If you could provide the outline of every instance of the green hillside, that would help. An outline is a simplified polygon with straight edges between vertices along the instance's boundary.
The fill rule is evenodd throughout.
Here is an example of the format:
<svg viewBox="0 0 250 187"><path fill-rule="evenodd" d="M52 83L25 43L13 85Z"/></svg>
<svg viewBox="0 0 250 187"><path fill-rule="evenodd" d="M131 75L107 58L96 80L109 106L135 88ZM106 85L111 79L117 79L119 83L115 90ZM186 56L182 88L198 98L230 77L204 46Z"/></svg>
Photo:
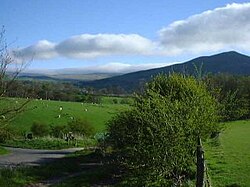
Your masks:
<svg viewBox="0 0 250 187"><path fill-rule="evenodd" d="M28 131L34 121L41 122L50 125L65 125L69 121L75 118L81 118L85 119L90 122L97 132L105 130L105 123L113 116L120 111L128 109L129 106L125 104L111 104L107 98L104 104L79 103L75 102L50 101L44 100L32 100L28 105L25 111L16 118L11 122L11 126L21 131ZM63 109L60 113L60 108L61 106Z"/></svg>

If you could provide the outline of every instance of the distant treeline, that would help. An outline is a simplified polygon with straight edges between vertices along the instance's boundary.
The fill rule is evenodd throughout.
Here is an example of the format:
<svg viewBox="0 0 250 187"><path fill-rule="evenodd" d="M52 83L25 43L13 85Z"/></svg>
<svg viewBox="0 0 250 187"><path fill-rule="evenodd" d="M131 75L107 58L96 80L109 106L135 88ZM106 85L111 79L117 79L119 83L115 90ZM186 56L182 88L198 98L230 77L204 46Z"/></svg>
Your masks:
<svg viewBox="0 0 250 187"><path fill-rule="evenodd" d="M97 90L91 87L81 87L75 82L67 82L45 81L19 80L16 80L15 82L12 82L10 87L5 94L5 96L10 97L26 98L41 99L47 100L68 101L76 102L97 103L101 103L102 96L120 97L125 98L121 100L124 105L127 101L125 99L131 95L126 94L115 87L109 87L111 88ZM116 103L115 98L113 103Z"/></svg>
<svg viewBox="0 0 250 187"><path fill-rule="evenodd" d="M222 117L221 121L231 121L241 119L250 119L250 76L244 76L225 74L217 74L215 75L208 75L204 77L204 81L205 81L207 85L209 90L212 94L218 101L220 105L220 114Z"/></svg>

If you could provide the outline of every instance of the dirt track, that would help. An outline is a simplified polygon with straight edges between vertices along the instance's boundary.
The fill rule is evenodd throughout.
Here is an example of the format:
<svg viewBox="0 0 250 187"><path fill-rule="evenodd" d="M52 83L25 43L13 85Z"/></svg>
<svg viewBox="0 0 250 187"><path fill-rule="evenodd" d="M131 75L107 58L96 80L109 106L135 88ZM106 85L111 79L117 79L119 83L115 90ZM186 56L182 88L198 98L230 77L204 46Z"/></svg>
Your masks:
<svg viewBox="0 0 250 187"><path fill-rule="evenodd" d="M83 148L74 148L59 150L40 150L28 149L14 148L6 147L11 153L7 155L4 155L0 156L0 167L9 167L21 165L40 165L40 164L52 161L58 158L61 158L69 154L82 149Z"/></svg>

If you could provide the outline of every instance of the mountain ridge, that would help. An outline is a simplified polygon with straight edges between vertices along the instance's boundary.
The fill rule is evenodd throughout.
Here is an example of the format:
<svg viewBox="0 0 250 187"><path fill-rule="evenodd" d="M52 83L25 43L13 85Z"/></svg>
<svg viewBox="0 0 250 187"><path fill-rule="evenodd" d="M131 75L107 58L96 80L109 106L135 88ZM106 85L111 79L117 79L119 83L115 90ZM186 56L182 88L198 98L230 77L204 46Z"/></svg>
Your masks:
<svg viewBox="0 0 250 187"><path fill-rule="evenodd" d="M239 53L235 51L230 51L208 56L201 56L185 62L163 67L146 70L139 71L121 75L104 79L86 82L81 82L81 86L88 86L98 88L98 89L113 86L120 87L126 90L134 90L138 88L142 84L148 81L154 76L161 73L180 72L188 74L194 74L196 71L195 66L202 69L206 73L210 73L214 74L221 73L226 73L240 75L250 75L250 57L246 55Z"/></svg>

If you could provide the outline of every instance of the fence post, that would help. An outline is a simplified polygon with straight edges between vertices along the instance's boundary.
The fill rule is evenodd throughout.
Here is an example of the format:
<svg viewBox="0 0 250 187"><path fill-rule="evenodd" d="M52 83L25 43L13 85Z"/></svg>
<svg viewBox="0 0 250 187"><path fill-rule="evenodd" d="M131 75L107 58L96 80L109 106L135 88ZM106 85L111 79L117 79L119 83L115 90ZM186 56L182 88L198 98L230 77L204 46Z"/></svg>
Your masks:
<svg viewBox="0 0 250 187"><path fill-rule="evenodd" d="M196 181L196 187L203 187L204 185L204 177L205 167L204 156L204 152L202 146L200 137L198 135L197 142L197 164Z"/></svg>

